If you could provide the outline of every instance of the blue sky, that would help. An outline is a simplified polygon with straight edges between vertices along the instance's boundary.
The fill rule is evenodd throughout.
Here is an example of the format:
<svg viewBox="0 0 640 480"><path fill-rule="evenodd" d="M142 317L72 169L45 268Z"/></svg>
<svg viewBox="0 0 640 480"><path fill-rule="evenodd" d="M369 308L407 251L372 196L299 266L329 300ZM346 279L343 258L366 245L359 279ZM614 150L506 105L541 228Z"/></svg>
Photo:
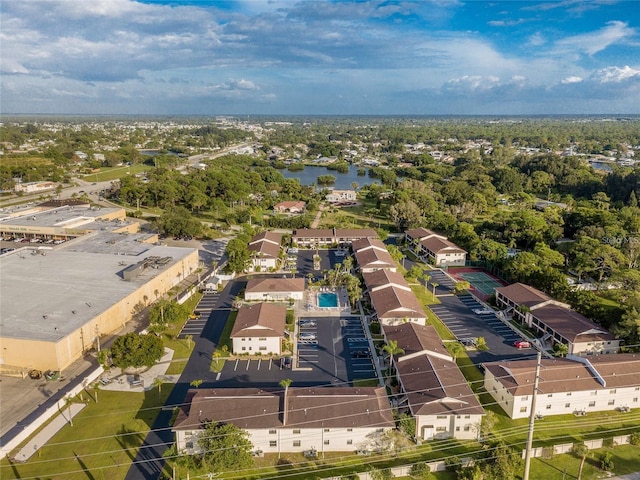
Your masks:
<svg viewBox="0 0 640 480"><path fill-rule="evenodd" d="M397 114L437 115L446 114L640 114L640 7L638 1L587 0L540 1L380 0L345 1L283 0L168 1L94 0L0 0L2 27L0 31L0 109L2 113L159 114Z"/></svg>

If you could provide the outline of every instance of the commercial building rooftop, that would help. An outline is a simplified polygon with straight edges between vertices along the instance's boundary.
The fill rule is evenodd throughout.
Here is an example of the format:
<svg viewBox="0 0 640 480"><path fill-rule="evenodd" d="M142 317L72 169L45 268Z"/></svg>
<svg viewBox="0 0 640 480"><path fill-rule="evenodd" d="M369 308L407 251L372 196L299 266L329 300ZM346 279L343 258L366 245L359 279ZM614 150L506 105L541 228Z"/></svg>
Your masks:
<svg viewBox="0 0 640 480"><path fill-rule="evenodd" d="M3 337L47 341L58 341L123 299L170 266L193 253L194 249L146 245L146 250L133 255L74 251L67 249L22 248L0 257L0 284L2 291L2 298L0 302L0 330ZM167 263L157 263L151 268L143 268L129 280L125 280L123 272L129 267L151 257L163 259L171 258Z"/></svg>

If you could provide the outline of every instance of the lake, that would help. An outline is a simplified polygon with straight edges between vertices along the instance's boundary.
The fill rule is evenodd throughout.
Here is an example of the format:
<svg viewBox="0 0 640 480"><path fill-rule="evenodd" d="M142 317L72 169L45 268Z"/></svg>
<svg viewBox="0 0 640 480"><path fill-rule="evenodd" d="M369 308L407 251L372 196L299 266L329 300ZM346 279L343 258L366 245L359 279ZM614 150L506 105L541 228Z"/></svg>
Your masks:
<svg viewBox="0 0 640 480"><path fill-rule="evenodd" d="M357 176L358 167L350 165L348 173L340 173L334 170L327 169L325 166L305 166L305 170L291 172L287 169L279 170L285 178L297 178L302 185L308 185L315 184L317 187L317 178L322 175L331 175L336 178L336 182L332 185L322 186L323 188L330 187L347 190L353 188L352 183L356 182L359 187L372 184L381 184L378 179L372 178L367 175L363 176Z"/></svg>

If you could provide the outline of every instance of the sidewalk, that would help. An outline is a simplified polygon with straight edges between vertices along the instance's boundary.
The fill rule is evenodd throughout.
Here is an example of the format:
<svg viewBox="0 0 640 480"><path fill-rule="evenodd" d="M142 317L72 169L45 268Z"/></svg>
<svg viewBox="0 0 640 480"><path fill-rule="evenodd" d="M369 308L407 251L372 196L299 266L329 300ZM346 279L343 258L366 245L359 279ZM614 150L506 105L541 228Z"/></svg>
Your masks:
<svg viewBox="0 0 640 480"><path fill-rule="evenodd" d="M52 421L37 434L31 438L17 454L14 459L19 462L25 462L38 451L39 448L43 446L60 430L69 423L69 414L73 418L87 405L83 403L71 403L68 407L66 406L61 410L60 415L56 416Z"/></svg>

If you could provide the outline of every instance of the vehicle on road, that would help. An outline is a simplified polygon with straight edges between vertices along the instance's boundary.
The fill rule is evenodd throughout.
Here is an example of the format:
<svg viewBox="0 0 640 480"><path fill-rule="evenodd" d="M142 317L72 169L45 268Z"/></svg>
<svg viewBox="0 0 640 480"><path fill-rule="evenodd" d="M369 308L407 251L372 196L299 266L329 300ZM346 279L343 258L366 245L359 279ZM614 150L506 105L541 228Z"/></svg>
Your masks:
<svg viewBox="0 0 640 480"><path fill-rule="evenodd" d="M527 348L531 348L531 343L527 341L523 340L516 340L513 345L517 348L520 349Z"/></svg>

